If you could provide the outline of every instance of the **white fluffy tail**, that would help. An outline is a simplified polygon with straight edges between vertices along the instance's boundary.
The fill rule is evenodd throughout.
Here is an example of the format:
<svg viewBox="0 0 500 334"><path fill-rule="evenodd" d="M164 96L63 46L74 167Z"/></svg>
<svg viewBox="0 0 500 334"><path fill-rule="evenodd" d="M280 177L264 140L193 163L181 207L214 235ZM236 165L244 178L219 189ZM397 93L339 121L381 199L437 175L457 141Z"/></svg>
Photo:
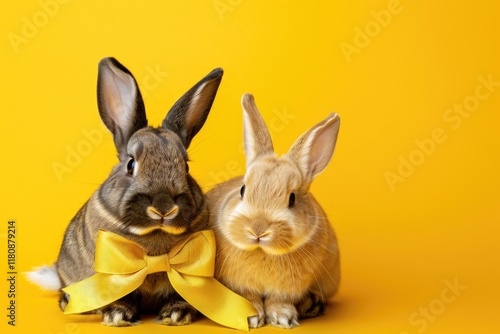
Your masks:
<svg viewBox="0 0 500 334"><path fill-rule="evenodd" d="M35 271L27 272L26 275L28 280L46 290L55 291L59 291L62 287L62 285L56 270L55 265L51 266L46 266L35 268Z"/></svg>

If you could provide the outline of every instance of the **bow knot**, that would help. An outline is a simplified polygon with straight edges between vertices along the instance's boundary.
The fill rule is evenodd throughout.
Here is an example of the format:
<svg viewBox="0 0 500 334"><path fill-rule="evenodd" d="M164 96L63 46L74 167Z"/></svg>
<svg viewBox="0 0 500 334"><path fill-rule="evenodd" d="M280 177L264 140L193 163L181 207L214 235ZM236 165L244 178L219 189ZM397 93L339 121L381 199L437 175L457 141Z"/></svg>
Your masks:
<svg viewBox="0 0 500 334"><path fill-rule="evenodd" d="M147 274L164 271L165 272L170 272L171 269L168 256L167 254L162 254L164 255L154 256L145 256L145 260L147 269Z"/></svg>
<svg viewBox="0 0 500 334"><path fill-rule="evenodd" d="M256 314L256 310L250 302L230 290L213 278L215 257L215 238L213 232L209 230L193 233L172 248L168 253L155 256L148 256L146 250L141 246L121 236L108 231L100 230L97 236L94 268L96 274L63 289L71 297L64 313L70 314L86 312L100 308L121 298L140 287L147 275L158 272L166 272L172 286L187 302L209 318L223 325L239 329L248 330L247 318ZM215 300L220 305L213 305Z"/></svg>

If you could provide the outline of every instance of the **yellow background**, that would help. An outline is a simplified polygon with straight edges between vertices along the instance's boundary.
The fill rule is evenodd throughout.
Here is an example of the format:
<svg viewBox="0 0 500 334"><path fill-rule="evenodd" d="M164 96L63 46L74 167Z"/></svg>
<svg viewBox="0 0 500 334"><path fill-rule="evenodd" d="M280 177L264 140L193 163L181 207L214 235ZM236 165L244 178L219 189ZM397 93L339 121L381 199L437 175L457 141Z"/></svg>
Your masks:
<svg viewBox="0 0 500 334"><path fill-rule="evenodd" d="M0 262L0 332L17 333L148 333L180 332L233 333L205 319L185 328L164 328L147 317L139 328L111 329L100 325L98 316L64 316L58 309L55 294L43 292L25 281L20 273L17 278L17 327L7 326L7 221L14 218L17 225L17 270L21 272L55 261L66 225L88 197L107 176L116 159L111 135L105 130L97 113L95 91L98 60L113 55L132 71L142 89L150 122L156 126L177 98L214 67L224 67L225 74L208 121L189 149L192 173L206 191L219 180L244 172L240 96L245 92L255 93L256 101L271 130L277 152L284 153L299 135L334 110L343 117L335 155L327 170L315 180L312 191L325 208L336 229L341 247L343 279L341 291L323 317L304 321L293 333L499 333L499 201L500 87L500 83L499 6L495 1L384 0L380 1L269 1L226 0L126 2L122 1L11 1L3 5L0 16L1 86L0 143L1 147ZM458 118L453 108L465 104L472 111ZM62 175L55 172L54 164L68 167ZM402 173L392 186L386 177ZM255 332L273 333L279 330L267 327ZM454 283L460 286L454 293L447 285ZM480 78L494 82L486 88ZM80 158L68 158L74 150ZM417 166L411 167L401 161L411 161ZM85 133L95 134L91 143Z"/></svg>

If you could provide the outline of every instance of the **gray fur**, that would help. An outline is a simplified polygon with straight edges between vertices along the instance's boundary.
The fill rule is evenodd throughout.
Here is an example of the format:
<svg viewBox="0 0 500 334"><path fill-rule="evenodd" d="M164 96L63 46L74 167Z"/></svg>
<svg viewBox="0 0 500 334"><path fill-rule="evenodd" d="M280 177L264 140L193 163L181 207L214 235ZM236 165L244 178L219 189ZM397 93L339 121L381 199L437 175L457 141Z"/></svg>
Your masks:
<svg viewBox="0 0 500 334"><path fill-rule="evenodd" d="M136 82L131 73L114 58L105 58L99 63L98 94L99 113L106 126L112 133L120 161L112 170L109 176L76 215L67 228L56 265L58 275L63 288L93 275L94 252L97 233L101 228L119 234L143 246L151 256L165 254L174 245L188 234L207 228L208 213L204 195L196 182L188 173L186 151L192 139L201 128L206 120L223 74L222 69L215 69L186 93L168 113L162 127L156 128L148 127L142 98ZM172 309L171 305L182 305L181 309L171 311L186 315L177 321L182 324L189 323L197 312L175 293L165 273L150 274L138 290L101 310L105 325L121 326L134 322L141 311L164 312L165 308ZM138 232L160 224L186 228L185 232L175 235L157 229L143 235ZM179 209L177 215L171 219L154 219L147 215L147 207L153 207L155 211L165 214L176 205ZM131 157L136 161L133 175L129 174L128 167ZM174 324L171 319L164 320L159 318L167 324Z"/></svg>

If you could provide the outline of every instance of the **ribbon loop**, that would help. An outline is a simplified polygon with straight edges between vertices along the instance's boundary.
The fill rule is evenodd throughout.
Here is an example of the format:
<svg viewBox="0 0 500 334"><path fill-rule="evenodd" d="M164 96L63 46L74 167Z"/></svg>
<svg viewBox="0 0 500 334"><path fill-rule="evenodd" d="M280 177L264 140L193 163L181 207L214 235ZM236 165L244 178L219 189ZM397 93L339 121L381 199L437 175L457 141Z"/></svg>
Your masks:
<svg viewBox="0 0 500 334"><path fill-rule="evenodd" d="M184 240L176 245L166 254L155 256L148 256L146 250L132 241L111 232L101 230L98 234L96 245L96 252L94 269L96 274L63 289L70 297L69 302L65 310L65 314L81 313L101 308L121 298L139 288L149 274L159 272L167 272L168 279L177 293L195 308L209 318L218 323L230 327L243 330L248 330L248 318L258 314L252 303L225 287L213 277L215 262L215 237L212 230L201 231L191 234Z"/></svg>
<svg viewBox="0 0 500 334"><path fill-rule="evenodd" d="M100 230L96 240L96 247L94 265L94 270L99 273L116 274L132 274L145 267L146 265L144 258L147 252L143 247L117 234Z"/></svg>

